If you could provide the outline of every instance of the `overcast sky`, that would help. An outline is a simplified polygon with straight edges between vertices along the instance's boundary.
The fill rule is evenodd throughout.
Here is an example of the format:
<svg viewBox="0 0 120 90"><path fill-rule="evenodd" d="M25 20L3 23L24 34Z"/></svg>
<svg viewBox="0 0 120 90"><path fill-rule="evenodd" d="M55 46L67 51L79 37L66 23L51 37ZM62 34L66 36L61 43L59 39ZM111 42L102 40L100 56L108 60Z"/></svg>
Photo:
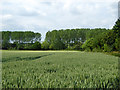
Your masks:
<svg viewBox="0 0 120 90"><path fill-rule="evenodd" d="M117 19L118 17L118 1L120 0L1 0L0 11L2 10L2 12L0 12L0 20L2 20L2 22L0 22L0 30L10 30L14 31L18 30L23 31L27 30L36 32L40 32L42 35L42 40L44 39L45 35L46 32L49 31L56 29L63 29L70 28L68 29L75 28L112 28L112 27Z"/></svg>

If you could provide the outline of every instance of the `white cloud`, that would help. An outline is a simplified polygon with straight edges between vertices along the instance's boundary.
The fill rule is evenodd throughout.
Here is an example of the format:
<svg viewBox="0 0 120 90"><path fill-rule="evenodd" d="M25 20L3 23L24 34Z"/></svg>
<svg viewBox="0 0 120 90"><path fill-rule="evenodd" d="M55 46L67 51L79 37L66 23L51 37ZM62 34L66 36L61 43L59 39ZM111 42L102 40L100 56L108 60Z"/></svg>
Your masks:
<svg viewBox="0 0 120 90"><path fill-rule="evenodd" d="M8 19L12 18L12 15L10 14L5 14L7 15L2 15L3 20L4 19Z"/></svg>
<svg viewBox="0 0 120 90"><path fill-rule="evenodd" d="M38 31L44 34L49 30L55 29L70 28L80 28L84 27L89 28L102 27L107 28L111 28L114 24L117 18L117 2L120 0L15 0L2 0L1 2L2 12L0 12L0 15L2 16L3 24L2 22L3 26L2 25L3 30L18 30L20 29ZM1 17L0 19L1 21Z"/></svg>

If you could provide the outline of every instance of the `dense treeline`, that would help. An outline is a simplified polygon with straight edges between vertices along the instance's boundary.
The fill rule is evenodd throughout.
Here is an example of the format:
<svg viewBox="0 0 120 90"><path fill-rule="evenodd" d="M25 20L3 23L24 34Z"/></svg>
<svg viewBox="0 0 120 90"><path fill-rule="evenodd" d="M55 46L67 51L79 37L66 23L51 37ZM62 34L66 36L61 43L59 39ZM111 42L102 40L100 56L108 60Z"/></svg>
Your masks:
<svg viewBox="0 0 120 90"><path fill-rule="evenodd" d="M4 31L0 32L1 34L2 32L2 49L40 49L41 47L40 40L41 42L41 34L40 33L36 33L29 31L24 31L26 32L20 31L13 31L15 32L7 31Z"/></svg>
<svg viewBox="0 0 120 90"><path fill-rule="evenodd" d="M46 36L44 42L40 43L41 41L41 35L40 33L36 33L28 31L24 32L17 32L3 31L2 34L2 49L27 49L34 50L32 49L41 50L39 49L44 50L76 50L93 51L103 51L107 52L112 51L120 51L120 20L118 19L112 29L98 28L92 29L86 28L88 29L81 28L83 29L74 29L58 30L48 31L46 34Z"/></svg>
<svg viewBox="0 0 120 90"><path fill-rule="evenodd" d="M58 30L54 30L50 32L49 30L46 34L46 36L45 40L42 44L42 48L45 49L61 50L64 49L73 50L77 50L94 51L103 51L107 52L112 51L119 51L120 49L120 20L116 20L118 21L116 22L112 29L103 29L99 28L93 29L74 29Z"/></svg>
<svg viewBox="0 0 120 90"><path fill-rule="evenodd" d="M50 31L46 33L46 37L45 40L42 45L45 49L53 49L57 50L64 49L69 49L82 50L82 46L86 41L86 40L90 38L94 38L100 34L101 33L106 32L109 30L99 28L95 29L86 29L82 28L84 29L75 29L59 30L54 30L50 32Z"/></svg>

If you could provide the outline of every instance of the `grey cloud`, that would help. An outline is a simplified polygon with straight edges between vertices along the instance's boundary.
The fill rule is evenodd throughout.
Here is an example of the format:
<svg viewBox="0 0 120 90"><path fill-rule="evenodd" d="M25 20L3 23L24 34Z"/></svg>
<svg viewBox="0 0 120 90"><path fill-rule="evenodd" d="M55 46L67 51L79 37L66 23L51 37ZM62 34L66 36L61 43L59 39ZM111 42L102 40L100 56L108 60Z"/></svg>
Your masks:
<svg viewBox="0 0 120 90"><path fill-rule="evenodd" d="M27 17L32 16L39 16L40 14L38 12L34 11L28 11L24 9L20 10L17 14L20 16L29 16Z"/></svg>
<svg viewBox="0 0 120 90"><path fill-rule="evenodd" d="M49 1L45 2L40 2L40 4L52 5L52 2L47 2Z"/></svg>
<svg viewBox="0 0 120 90"><path fill-rule="evenodd" d="M5 24L4 25L2 28L2 29L7 31L10 30L10 31L12 30L16 31L14 30L25 30L24 26L15 24L14 22L13 24L11 23L7 24L9 23Z"/></svg>
<svg viewBox="0 0 120 90"><path fill-rule="evenodd" d="M29 30L41 32L43 36L43 38L45 37L45 33L49 30L67 28L83 28L81 27L87 28L102 27L107 28L112 27L116 19L116 16L115 16L117 9L116 4L118 3L108 3L100 2L102 3L89 2L89 1L85 3L86 2L75 2L66 8L63 8L65 4L66 3L60 2L45 2L35 1L39 3L35 4L27 5L28 4L22 5L25 3L19 4L18 5L17 1L14 1L14 3L9 0L10 1L5 3L4 3L2 16L3 15L9 14L13 16L10 18L4 18L3 21L4 27L3 25L3 30ZM42 13L46 13L46 16L42 15ZM26 8L30 8L32 10L27 10Z"/></svg>
<svg viewBox="0 0 120 90"><path fill-rule="evenodd" d="M4 8L2 13L3 15L8 14L14 15L17 16L15 15L20 16L39 16L41 14L39 13L38 12L34 10L32 11L28 11L24 8L22 7L20 7L16 9L14 8L12 8L8 9L10 8L5 9Z"/></svg>

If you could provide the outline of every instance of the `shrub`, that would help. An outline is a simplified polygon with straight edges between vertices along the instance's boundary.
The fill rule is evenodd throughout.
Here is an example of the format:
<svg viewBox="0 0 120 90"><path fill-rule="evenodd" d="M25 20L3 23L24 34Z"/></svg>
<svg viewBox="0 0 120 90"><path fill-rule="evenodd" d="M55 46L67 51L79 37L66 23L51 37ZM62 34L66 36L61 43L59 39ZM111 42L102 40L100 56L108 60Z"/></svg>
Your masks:
<svg viewBox="0 0 120 90"><path fill-rule="evenodd" d="M111 47L106 44L104 44L104 52L108 52L112 51L112 47Z"/></svg>
<svg viewBox="0 0 120 90"><path fill-rule="evenodd" d="M37 41L32 45L32 49L36 50L40 50L41 48L41 43Z"/></svg>
<svg viewBox="0 0 120 90"><path fill-rule="evenodd" d="M102 48L101 50L99 46L98 48L94 48L93 51L94 52L102 52Z"/></svg>
<svg viewBox="0 0 120 90"><path fill-rule="evenodd" d="M45 41L41 44L41 48L45 50L48 50L49 48L49 43L46 41Z"/></svg>
<svg viewBox="0 0 120 90"><path fill-rule="evenodd" d="M120 38L117 38L115 41L115 47L117 51L120 51Z"/></svg>
<svg viewBox="0 0 120 90"><path fill-rule="evenodd" d="M82 46L83 49L88 51L92 51L95 46L94 43L95 45L94 40L94 38L91 38L87 40L86 41Z"/></svg>

